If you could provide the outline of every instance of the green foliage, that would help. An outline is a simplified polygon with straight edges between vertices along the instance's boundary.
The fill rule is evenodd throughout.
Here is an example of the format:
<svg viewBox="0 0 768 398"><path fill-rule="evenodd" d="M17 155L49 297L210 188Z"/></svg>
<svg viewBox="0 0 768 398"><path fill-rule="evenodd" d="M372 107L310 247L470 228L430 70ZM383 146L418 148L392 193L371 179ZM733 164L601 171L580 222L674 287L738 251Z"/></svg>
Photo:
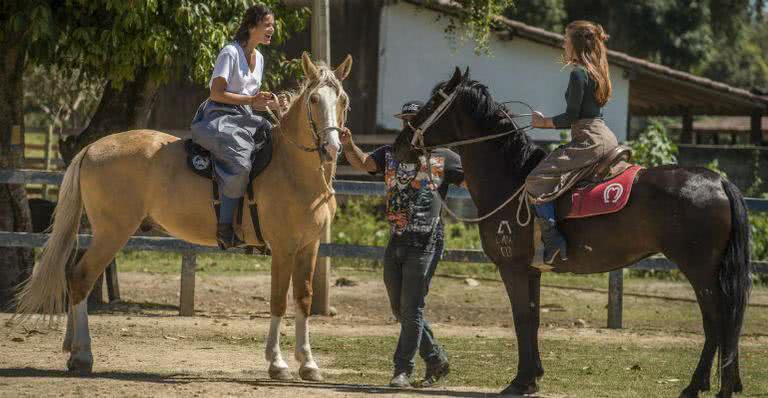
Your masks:
<svg viewBox="0 0 768 398"><path fill-rule="evenodd" d="M384 205L381 198L371 197L350 197L340 205L333 223L333 242L341 244L350 244L383 246L387 244L389 233L389 228L384 211Z"/></svg>
<svg viewBox="0 0 768 398"><path fill-rule="evenodd" d="M244 0L222 0L213 5L190 0L137 0L128 2L121 0L109 0L96 2L88 0L68 0L66 9L58 16L64 35L58 46L57 62L67 69L82 71L88 75L104 77L118 88L124 82L132 80L139 69L148 69L155 80L163 81L182 73L199 82L207 82L219 51L231 38L244 12L252 3ZM288 9L276 0L263 1L274 10L276 19L276 30L272 47L260 48L268 63L265 79L266 85L276 85L290 71L296 70L274 46L283 42L291 33L303 29L308 13L307 9Z"/></svg>
<svg viewBox="0 0 768 398"><path fill-rule="evenodd" d="M516 20L535 26L555 32L562 32L568 19L565 8L565 0L516 0L513 5L504 12L504 16Z"/></svg>
<svg viewBox="0 0 768 398"><path fill-rule="evenodd" d="M734 85L747 88L756 87L768 88L768 26L764 23L755 25L753 29L746 29L737 40L723 40L718 44L719 49L701 65L694 69L694 71L715 80L728 82Z"/></svg>
<svg viewBox="0 0 768 398"><path fill-rule="evenodd" d="M453 249L469 249L480 250L482 249L479 232L477 224L469 224L461 222L446 222L445 229L445 247Z"/></svg>
<svg viewBox="0 0 768 398"><path fill-rule="evenodd" d="M514 0L454 0L455 7L446 15L439 14L438 18L447 18L448 22L446 33L451 40L460 43L472 39L475 43L475 53L480 54L490 54L489 41L493 27L496 23L496 16L500 15L507 9L513 5ZM445 4L439 0L426 0L423 5L430 6Z"/></svg>
<svg viewBox="0 0 768 398"><path fill-rule="evenodd" d="M758 87L768 88L768 26L765 22L765 1L735 0L646 0L628 1L592 0L517 0L514 6L505 11L505 15L529 24L560 33L568 21L580 19L592 20L603 25L611 37L608 43L610 48L680 69L701 74L714 79L745 88Z"/></svg>
<svg viewBox="0 0 768 398"><path fill-rule="evenodd" d="M677 162L676 156L678 151L677 147L669 138L665 126L659 120L651 119L648 125L640 135L638 139L630 142L633 152L633 161L646 167L660 166L666 164L673 164Z"/></svg>
<svg viewBox="0 0 768 398"><path fill-rule="evenodd" d="M24 79L25 83L24 98L25 121L28 125L42 127L52 125L60 134L65 127L79 127L84 125L98 104L104 84L103 80L90 78L78 71L69 71L65 72L55 65L47 67L39 65L32 65L25 68Z"/></svg>

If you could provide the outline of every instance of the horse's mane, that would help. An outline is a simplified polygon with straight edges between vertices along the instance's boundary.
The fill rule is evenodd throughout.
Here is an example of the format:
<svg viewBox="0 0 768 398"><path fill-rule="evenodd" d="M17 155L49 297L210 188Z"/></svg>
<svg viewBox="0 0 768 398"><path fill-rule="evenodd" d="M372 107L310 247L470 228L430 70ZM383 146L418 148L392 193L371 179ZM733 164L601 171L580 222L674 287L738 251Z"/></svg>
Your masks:
<svg viewBox="0 0 768 398"><path fill-rule="evenodd" d="M278 94L284 96L288 99L288 110L283 115L283 119L290 113L294 106L302 106L298 100L303 97L306 93L310 93L318 88L322 86L329 86L336 90L339 95L339 105L338 109L340 120L346 120L346 114L349 109L349 100L341 82L336 76L334 72L323 61L316 64L320 77L316 80L305 78L300 81L297 88L283 91Z"/></svg>
<svg viewBox="0 0 768 398"><path fill-rule="evenodd" d="M487 135L509 131L520 127L514 121L507 118L506 114L514 116L503 104L498 103L493 99L486 86L474 80L466 79L457 88L458 92L456 100ZM496 139L503 143L501 147L508 170L517 172L522 171L526 176L545 155L544 151L534 144L524 131L520 130L515 133ZM447 81L438 84L432 91L432 97L441 88L445 86Z"/></svg>

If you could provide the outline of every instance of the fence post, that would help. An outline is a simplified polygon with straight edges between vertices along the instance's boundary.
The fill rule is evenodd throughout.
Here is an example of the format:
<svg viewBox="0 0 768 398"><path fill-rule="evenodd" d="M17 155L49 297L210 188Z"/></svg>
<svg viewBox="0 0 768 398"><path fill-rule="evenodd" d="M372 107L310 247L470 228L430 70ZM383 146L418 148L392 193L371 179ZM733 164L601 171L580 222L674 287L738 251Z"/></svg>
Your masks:
<svg viewBox="0 0 768 398"><path fill-rule="evenodd" d="M106 280L108 296L108 301L111 303L115 302L120 301L120 294L118 278L116 266L116 259L113 259L105 271Z"/></svg>
<svg viewBox="0 0 768 398"><path fill-rule="evenodd" d="M623 281L623 270L621 269L610 271L609 276L608 312L607 317L607 327L613 329L622 329Z"/></svg>
<svg viewBox="0 0 768 398"><path fill-rule="evenodd" d="M180 303L179 308L180 316L194 316L194 298L195 282L196 260L196 255L193 253L186 252L182 254L181 274L180 283Z"/></svg>
<svg viewBox="0 0 768 398"><path fill-rule="evenodd" d="M47 134L45 138L44 157L44 162L45 170L51 170L52 163L51 160L52 149L53 133L53 126L52 124L48 126ZM49 200L49 185L45 184L42 188L42 196L44 200Z"/></svg>

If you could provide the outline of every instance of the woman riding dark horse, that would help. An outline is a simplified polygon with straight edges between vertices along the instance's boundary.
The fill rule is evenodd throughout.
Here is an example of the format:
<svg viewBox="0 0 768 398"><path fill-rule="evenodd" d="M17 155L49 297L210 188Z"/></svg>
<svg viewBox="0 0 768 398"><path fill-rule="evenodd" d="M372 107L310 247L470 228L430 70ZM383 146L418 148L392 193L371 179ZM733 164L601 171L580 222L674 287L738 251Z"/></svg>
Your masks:
<svg viewBox="0 0 768 398"><path fill-rule="evenodd" d="M569 190L580 180L592 172L592 166L618 145L617 139L602 119L602 108L611 97L611 86L605 41L607 37L601 25L586 21L574 21L567 26L564 43L564 61L573 67L565 96L567 104L566 112L551 118L546 118L539 112L532 113L532 127L548 129L571 129L571 141L550 153L527 177L526 190L540 222L544 247L544 264L551 264L558 252L563 260L567 259L565 239L557 228L555 205L553 201Z"/></svg>
<svg viewBox="0 0 768 398"><path fill-rule="evenodd" d="M210 98L201 104L192 122L191 129L193 140L213 154L213 169L221 198L221 202L217 227L217 241L221 249L237 246L243 243L234 231L233 222L235 210L244 194L251 170L253 157L264 145L272 127L269 121L255 112L286 105L281 98L278 104L271 92L260 91L264 68L264 58L256 46L270 44L275 28L274 14L266 6L259 4L251 7L246 11L232 42L220 50L210 81Z"/></svg>
<svg viewBox="0 0 768 398"><path fill-rule="evenodd" d="M709 391L711 370L715 354L719 349L720 397L727 397L743 389L739 375L738 344L751 284L749 268L749 223L744 199L736 187L718 174L705 168L666 166L650 168L638 174L633 186L630 199L621 211L600 216L562 219L557 225L568 243L567 261L555 256L552 266L537 268L531 267L534 254L533 226L517 213L529 211L524 190L527 178L545 156L516 124L505 107L495 102L484 85L470 79L468 70L463 76L457 67L452 79L437 85L430 100L399 135L395 143L397 156L411 156L411 151L426 151L442 147L455 147L462 159L466 183L481 219L479 226L483 249L498 267L511 303L518 346L518 370L504 394L532 393L538 390L537 380L544 374L538 346L538 331L540 320L540 286L542 270L578 273L608 272L630 265L655 253L661 253L674 262L691 283L702 313L705 340L700 359L689 384L680 395L684 397L696 397L700 391ZM558 209L570 204L570 195L565 195L555 203Z"/></svg>

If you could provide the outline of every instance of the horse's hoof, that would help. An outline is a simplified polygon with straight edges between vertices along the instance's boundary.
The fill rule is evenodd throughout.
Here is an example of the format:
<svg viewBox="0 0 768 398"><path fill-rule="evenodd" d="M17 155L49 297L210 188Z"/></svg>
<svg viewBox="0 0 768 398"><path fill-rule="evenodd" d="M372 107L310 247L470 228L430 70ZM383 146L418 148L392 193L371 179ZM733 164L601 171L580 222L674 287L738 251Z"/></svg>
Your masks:
<svg viewBox="0 0 768 398"><path fill-rule="evenodd" d="M526 385L521 385L513 381L511 384L499 393L499 396L524 396L524 395L536 393L538 389L535 383L533 383Z"/></svg>
<svg viewBox="0 0 768 398"><path fill-rule="evenodd" d="M81 377L88 376L92 375L93 363L93 359L90 353L81 353L73 353L69 358L67 362L67 367L69 371Z"/></svg>
<svg viewBox="0 0 768 398"><path fill-rule="evenodd" d="M268 371L270 379L279 380L292 380L293 377L290 371L286 366L286 368L274 367L270 366Z"/></svg>
<svg viewBox="0 0 768 398"><path fill-rule="evenodd" d="M299 369L299 374L302 380L319 382L323 381L323 377L319 369L311 367L303 367Z"/></svg>

